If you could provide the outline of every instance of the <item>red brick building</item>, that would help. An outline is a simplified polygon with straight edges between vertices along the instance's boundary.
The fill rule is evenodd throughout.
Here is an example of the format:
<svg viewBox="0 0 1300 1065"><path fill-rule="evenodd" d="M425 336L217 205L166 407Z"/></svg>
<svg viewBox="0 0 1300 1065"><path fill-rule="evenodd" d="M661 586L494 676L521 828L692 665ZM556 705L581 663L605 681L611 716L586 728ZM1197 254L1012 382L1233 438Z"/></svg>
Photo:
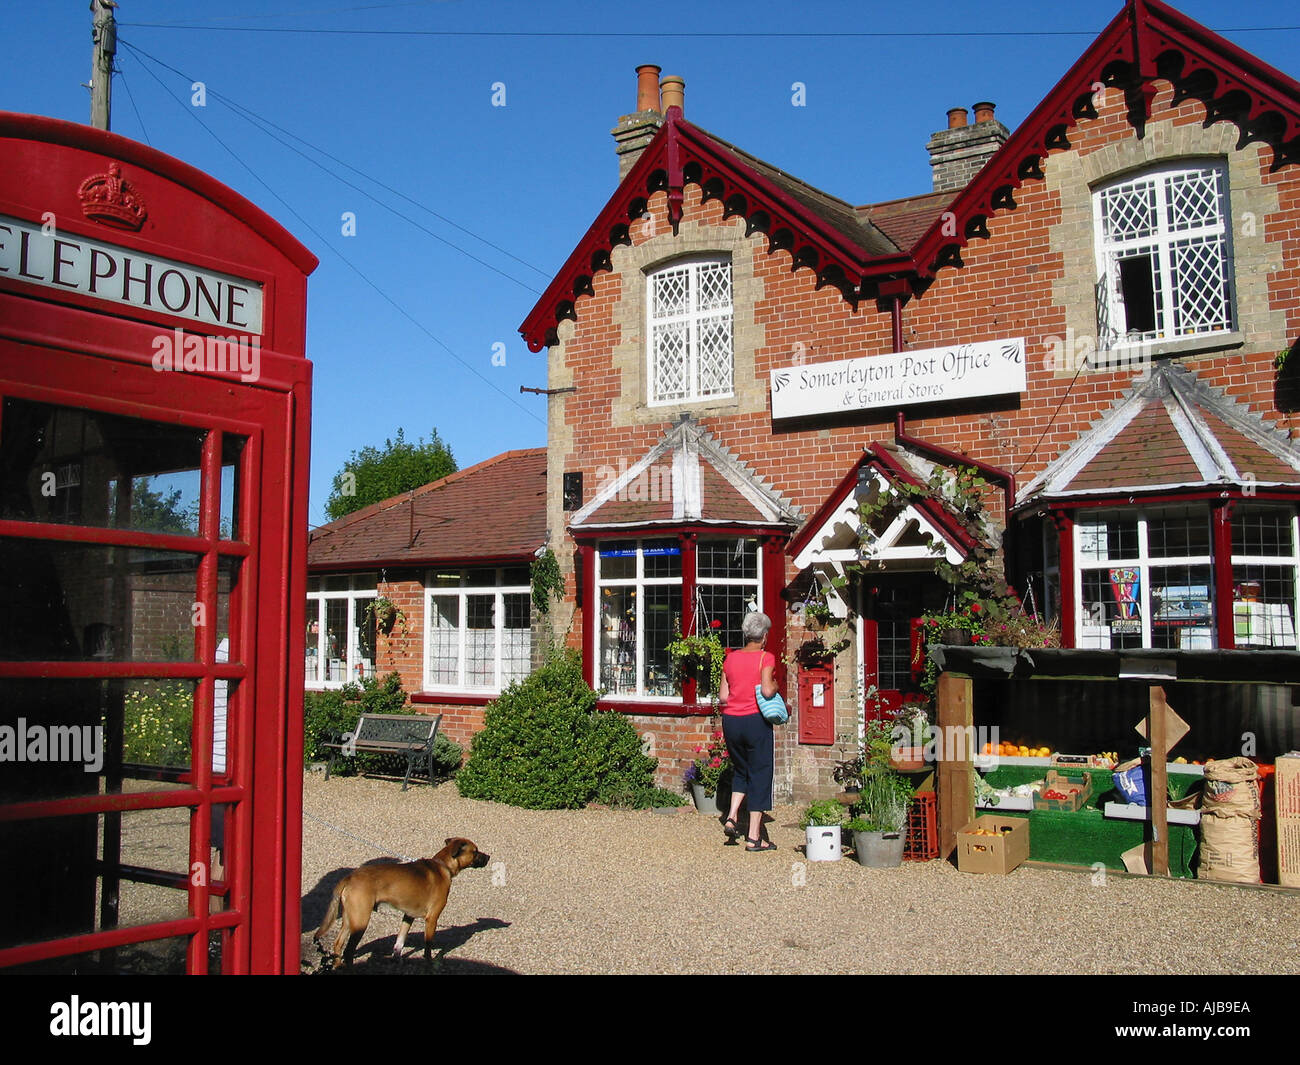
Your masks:
<svg viewBox="0 0 1300 1065"><path fill-rule="evenodd" d="M529 565L545 541L545 451L541 448L507 452L402 495L371 505L312 531L309 544L304 677L308 691L337 687L361 677L398 671L413 703L444 715L440 731L464 745L482 724L484 705L511 682L531 671L537 646L529 583ZM379 626L370 607L380 596L389 600L399 612L391 626Z"/></svg>
<svg viewBox="0 0 1300 1065"><path fill-rule="evenodd" d="M793 718L778 740L777 793L800 798L829 789L837 739L855 747L865 684L899 700L910 690L913 618L945 600L930 544L958 562L976 546L940 501L922 498L864 547L859 542L855 505L879 486L925 482L934 467L978 466L990 486L984 503L1017 591L1060 621L1064 647L1296 648L1300 450L1293 444L1295 363L1281 359L1300 329L1300 86L1164 4L1130 1L1014 133L997 122L992 103L949 112L949 127L930 138L935 189L902 201L856 205L809 186L684 118L681 80L639 67L637 108L616 127L621 182L520 329L533 351L547 348L550 398L544 523L569 584L556 629L581 648L590 682L653 739L670 785L710 725L710 705L693 680L676 688L666 647L675 629L715 628L735 647L746 610L768 612ZM851 621L852 643L837 657L830 700L814 706L790 659L805 637L799 609L813 580L825 587L851 561L865 564L867 575L831 591L832 609Z"/></svg>

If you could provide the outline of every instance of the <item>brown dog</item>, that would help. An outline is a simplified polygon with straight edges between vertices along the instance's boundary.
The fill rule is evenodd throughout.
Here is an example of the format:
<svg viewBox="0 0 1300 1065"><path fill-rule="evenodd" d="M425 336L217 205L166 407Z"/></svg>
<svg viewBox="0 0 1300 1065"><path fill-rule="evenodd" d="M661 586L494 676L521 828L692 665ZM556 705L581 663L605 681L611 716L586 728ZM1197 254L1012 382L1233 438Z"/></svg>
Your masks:
<svg viewBox="0 0 1300 1065"><path fill-rule="evenodd" d="M329 957L343 956L343 962L350 965L356 948L366 929L371 915L380 903L387 903L405 914L392 955L400 956L407 933L416 917L424 918L424 957L429 961L438 918L447 903L452 878L462 869L486 867L491 857L466 838L447 838L445 847L433 857L406 863L389 862L375 863L358 868L343 878L334 889L332 899L314 939L319 949ZM324 946L323 939L341 912L343 920L331 951Z"/></svg>

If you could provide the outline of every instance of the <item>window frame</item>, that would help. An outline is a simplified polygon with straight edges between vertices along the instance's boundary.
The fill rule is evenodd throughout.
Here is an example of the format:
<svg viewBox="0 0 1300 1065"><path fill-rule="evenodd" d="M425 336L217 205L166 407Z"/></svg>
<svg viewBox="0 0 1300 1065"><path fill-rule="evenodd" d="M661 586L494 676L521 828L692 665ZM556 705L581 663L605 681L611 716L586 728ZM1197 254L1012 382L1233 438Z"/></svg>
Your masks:
<svg viewBox="0 0 1300 1065"><path fill-rule="evenodd" d="M1123 174L1092 188L1092 212L1095 255L1098 347L1101 351L1233 336L1237 326L1237 299L1233 258L1229 175L1226 159L1179 160ZM1204 241L1217 236L1224 289L1218 307L1221 323L1209 329L1183 325L1174 319L1180 314L1175 296L1183 290L1174 280L1174 248L1185 241ZM1123 295L1120 263L1140 257L1123 252L1147 249L1156 261L1158 286L1153 285L1152 298L1156 316L1153 330L1130 336L1128 312ZM1171 228L1169 216L1170 189L1175 178L1214 171L1219 210L1217 223ZM1107 237L1105 200L1118 189L1145 183L1152 188L1156 226L1149 236L1116 238Z"/></svg>
<svg viewBox="0 0 1300 1065"><path fill-rule="evenodd" d="M726 253L676 258L645 272L646 402L648 407L727 400L736 397L735 353L735 280L732 256ZM725 391L703 392L700 387L700 322L723 317L719 307L702 310L698 307L699 278L702 267L724 264L727 268L729 297L725 312L729 337L730 387ZM657 391L657 371L659 349L656 339L656 327L681 322L687 326L686 359L686 394L662 398ZM665 275L684 269L688 271L687 310L681 313L661 316L655 314L655 292L657 282Z"/></svg>
<svg viewBox="0 0 1300 1065"><path fill-rule="evenodd" d="M531 669L533 616L530 583L504 583L506 571L527 568L523 563L515 566L444 568L431 569L426 575L423 596L425 621L423 638L421 679L424 691L466 694L498 694L519 676L505 679L503 652L505 633L525 630L528 634L528 660L521 676L527 676ZM494 646L492 662L493 682L489 685L467 683L470 665L468 652L469 614L468 601L471 596L485 597L492 595ZM455 599L457 612L456 671L458 679L455 683L433 678L434 602L436 598ZM526 595L529 623L526 630L506 629L505 595ZM494 583L471 583L471 575L480 576L490 572ZM438 578L455 574L458 578L457 585L437 584Z"/></svg>
<svg viewBox="0 0 1300 1065"><path fill-rule="evenodd" d="M589 650L594 664L593 681L603 700L644 702L683 701L686 697L681 690L668 695L647 692L646 673L645 610L636 610L634 669L636 680L635 690L623 691L604 688L605 664L602 657L604 628L601 607L605 589L632 588L642 602L646 588L675 587L680 591L676 602L679 621L693 617L695 601L702 601L702 588L751 588L758 610L763 610L764 551L762 533L700 535L646 531L641 535L608 536L592 543L594 559L592 645ZM738 539L752 542L755 574L753 578L700 576L700 546L709 543L733 543ZM648 544L672 540L678 542L683 571L676 577L645 577L645 549ZM613 544L635 544L636 562L634 575L628 577L605 577L602 572L603 551ZM694 559L695 572L689 579L685 571L686 557ZM696 548L688 553L685 542L688 535L693 535ZM697 702L708 696L707 690L697 693ZM688 602L687 587L692 589Z"/></svg>
<svg viewBox="0 0 1300 1065"><path fill-rule="evenodd" d="M336 690L363 677L374 678L378 675L378 657L377 634L371 637L374 657L369 671L358 674L356 667L364 661L360 656L358 615L364 611L363 601L379 599L378 584L374 573L359 575L321 574L309 576L306 612L306 626L316 623L316 674L314 678L304 676L304 688L314 691ZM325 648L328 625L328 604L329 600L347 600L346 628L347 646L344 662L344 679L334 680L324 678ZM326 589L324 583L345 576L349 584L346 589ZM311 649L311 631L307 630L305 652ZM313 589L311 584L316 581L321 581L321 588ZM315 603L315 616L311 613ZM374 626L373 617L369 625Z"/></svg>
<svg viewBox="0 0 1300 1065"><path fill-rule="evenodd" d="M1294 503L1256 503L1233 500L1234 518L1249 511L1270 511L1287 514L1290 533L1290 553L1252 554L1237 551L1235 541L1226 558L1215 556L1214 508L1208 503L1180 503L1175 500L1152 501L1128 506L1108 506L1077 511L1071 523L1074 617L1073 647L1083 649L1156 649L1152 639L1152 571L1179 566L1204 567L1208 570L1207 595L1209 617L1206 625L1186 627L1208 629L1208 640L1189 649L1217 649L1221 646L1220 635L1226 625L1233 626L1233 645L1239 649L1288 650L1300 649L1296 621L1300 616L1300 511ZM1109 626L1091 625L1083 592L1085 572L1102 572L1119 567L1135 568L1139 571L1140 589L1141 642L1128 648L1114 646ZM1282 630L1289 630L1290 639L1258 638L1252 634L1246 640L1237 634L1240 605L1246 602L1240 587L1249 582L1237 573L1244 567L1273 568L1290 572L1292 597L1283 603L1291 616L1283 621ZM1163 556L1151 553L1151 524L1163 517L1204 512L1207 535L1207 553ZM1100 560L1083 555L1085 526L1114 515L1135 521L1136 550L1130 553ZM1225 602L1217 595L1222 568L1228 567L1234 595ZM1264 603L1275 602L1265 597Z"/></svg>

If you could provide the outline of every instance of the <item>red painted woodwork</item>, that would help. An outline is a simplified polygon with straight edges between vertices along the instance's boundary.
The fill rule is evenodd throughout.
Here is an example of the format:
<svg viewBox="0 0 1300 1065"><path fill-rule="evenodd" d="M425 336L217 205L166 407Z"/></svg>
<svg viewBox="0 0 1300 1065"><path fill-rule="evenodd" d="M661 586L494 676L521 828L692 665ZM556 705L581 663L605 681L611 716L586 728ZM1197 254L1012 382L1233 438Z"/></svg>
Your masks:
<svg viewBox="0 0 1300 1065"><path fill-rule="evenodd" d="M1223 118L1233 121L1241 131L1241 146L1256 140L1272 145L1275 169L1300 157L1300 83L1273 69L1216 34L1157 0L1131 0L970 183L961 191L910 252L920 277L932 278L941 267L958 265L960 249L973 237L988 238L986 222L998 210L1015 207L1014 192L1026 181L1041 179L1040 161L1052 151L1070 146L1066 133L1083 119L1097 117L1092 97L1098 86L1124 88L1130 92L1130 121L1140 130L1150 114L1151 81L1161 77L1175 84L1174 103L1196 97L1207 105L1207 123Z"/></svg>
<svg viewBox="0 0 1300 1065"><path fill-rule="evenodd" d="M20 654L1 647L0 683L23 696L28 717L41 723L47 706L103 709L108 749L102 773L69 790L55 772L35 775L25 795L0 795L0 898L24 889L9 876L4 849L26 839L25 861L47 869L62 863L72 872L40 886L57 931L0 939L0 967L25 965L60 972L59 959L97 950L110 970L115 948L185 936L186 972L207 973L212 933L219 933L223 973L283 973L299 971L303 645L311 367L305 358L306 279L317 259L269 216L205 174L150 148L106 132L50 119L0 112L0 214L32 231L48 223L65 250L84 241L250 282L261 287L262 326L238 331L259 351L256 374L229 368L163 372L153 366L159 340L228 335L236 330L35 281L12 271L0 275L0 431L9 430L5 467L11 480L0 525L0 544L24 557L52 560L66 550L110 560L62 582L63 602L30 582L21 594L70 633L94 611L128 624L88 625L64 654ZM20 435L47 416L132 427L201 441L192 474L199 495L193 532L148 532L95 510L111 493L93 490L116 483L115 505L130 504L135 479L159 476L144 436L129 462L104 444L49 441L49 434ZM187 768L124 768L112 696L148 680L194 682ZM140 650L131 634L147 631L149 592L131 591L104 566L135 575L168 552L193 559L193 652ZM189 811L188 843L175 868L146 870L122 861L118 832L125 814L166 809ZM74 465L87 501L67 516L28 507L25 488L43 469L22 464L47 451ZM113 902L121 885L135 882L186 892L187 918L119 928ZM214 765L218 684L225 704L224 765ZM91 654L89 629L121 630L105 655ZM224 827L220 877L209 865L221 812ZM126 208L138 230L102 221ZM98 182L104 195L83 213L84 194ZM228 637L228 655L218 662L218 642Z"/></svg>

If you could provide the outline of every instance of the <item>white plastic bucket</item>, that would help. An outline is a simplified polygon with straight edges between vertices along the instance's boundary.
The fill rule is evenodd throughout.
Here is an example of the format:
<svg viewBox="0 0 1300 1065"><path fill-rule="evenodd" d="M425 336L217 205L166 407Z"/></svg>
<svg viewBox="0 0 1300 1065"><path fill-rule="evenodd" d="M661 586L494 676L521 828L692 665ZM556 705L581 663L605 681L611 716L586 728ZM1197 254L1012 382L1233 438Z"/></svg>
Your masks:
<svg viewBox="0 0 1300 1065"><path fill-rule="evenodd" d="M811 861L833 861L841 859L841 826L810 826L805 829L806 837L806 856Z"/></svg>

